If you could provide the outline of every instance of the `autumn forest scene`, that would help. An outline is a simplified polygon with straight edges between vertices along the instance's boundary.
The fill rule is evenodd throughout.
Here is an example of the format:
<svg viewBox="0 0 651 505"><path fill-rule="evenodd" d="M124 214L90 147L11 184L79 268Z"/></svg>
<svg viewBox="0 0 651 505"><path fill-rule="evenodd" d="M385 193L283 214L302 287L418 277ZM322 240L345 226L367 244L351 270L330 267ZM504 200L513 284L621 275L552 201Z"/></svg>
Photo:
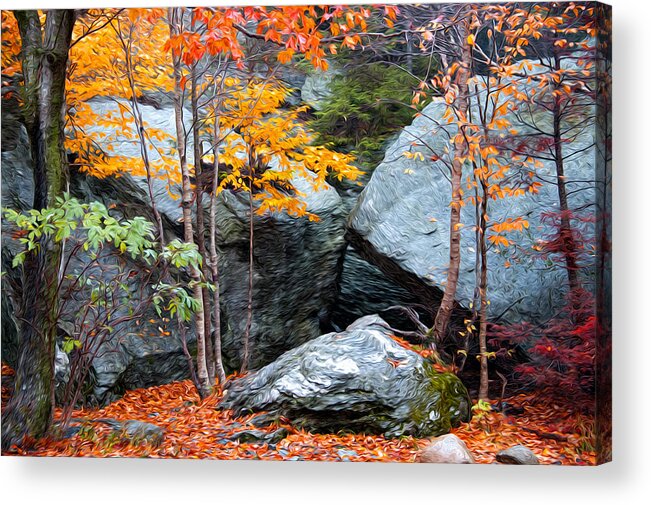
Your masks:
<svg viewBox="0 0 651 505"><path fill-rule="evenodd" d="M406 4L2 10L1 130L2 220L2 455L437 463L597 465L611 460L611 8L598 2L410 3Z"/></svg>

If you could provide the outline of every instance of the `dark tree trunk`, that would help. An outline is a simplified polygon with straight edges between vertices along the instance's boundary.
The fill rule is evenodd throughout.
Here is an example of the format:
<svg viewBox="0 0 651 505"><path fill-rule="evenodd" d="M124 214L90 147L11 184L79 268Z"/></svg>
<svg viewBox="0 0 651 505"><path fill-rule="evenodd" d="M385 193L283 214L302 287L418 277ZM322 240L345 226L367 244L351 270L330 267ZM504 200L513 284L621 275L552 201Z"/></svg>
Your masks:
<svg viewBox="0 0 651 505"><path fill-rule="evenodd" d="M612 106L611 102L612 90L612 46L610 24L612 15L610 6L599 4L596 15L598 31L595 61L595 74L598 84L596 96L596 126L595 130L597 150L596 161L596 180L598 184L596 214L597 259L596 270L596 312L597 320L596 343L596 438L595 445L598 463L604 463L612 460L612 311L611 249L612 233L610 222L612 211Z"/></svg>
<svg viewBox="0 0 651 505"><path fill-rule="evenodd" d="M479 320L480 382L478 394L478 399L487 401L489 398L489 386L487 346L487 313L488 301L487 292L488 288L487 267L487 253L486 234L488 227L488 201L487 199L488 189L484 180L481 181L482 193L482 197L480 205L480 255L480 278L479 287L480 299Z"/></svg>
<svg viewBox="0 0 651 505"><path fill-rule="evenodd" d="M561 125L562 119L562 114L560 98L554 96L553 119L554 158L556 169L556 179L558 191L560 213L560 235L563 242L563 254L565 259L570 291L571 293L575 293L581 288L581 284L578 275L577 248L570 222L569 208L567 195L565 169L564 165L563 144ZM554 54L554 68L557 72L561 70L561 62L558 54ZM558 86L557 90L562 92Z"/></svg>
<svg viewBox="0 0 651 505"><path fill-rule="evenodd" d="M43 27L36 11L17 11L16 16L21 34L23 74L25 78L24 103L25 120L33 154L35 191L33 207L40 209L51 205L57 197L62 195L65 189L67 164L64 147L65 92L68 52L76 14L71 10L49 10ZM51 426L54 403L54 366L57 325L58 301L57 297L58 271L61 258L61 248L43 240L36 252L28 254L23 265L23 293L20 310L20 355L16 372L15 391L7 406L2 418L2 449L6 450L45 435Z"/></svg>
<svg viewBox="0 0 651 505"><path fill-rule="evenodd" d="M242 339L242 350L241 367L240 371L243 373L248 370L250 355L251 340L250 336L252 324L253 310L253 280L254 258L254 215L253 192L255 173L254 163L250 152L248 158L250 172L249 177L249 192L248 196L249 210L249 260L248 283L247 312L247 316L244 333Z"/></svg>

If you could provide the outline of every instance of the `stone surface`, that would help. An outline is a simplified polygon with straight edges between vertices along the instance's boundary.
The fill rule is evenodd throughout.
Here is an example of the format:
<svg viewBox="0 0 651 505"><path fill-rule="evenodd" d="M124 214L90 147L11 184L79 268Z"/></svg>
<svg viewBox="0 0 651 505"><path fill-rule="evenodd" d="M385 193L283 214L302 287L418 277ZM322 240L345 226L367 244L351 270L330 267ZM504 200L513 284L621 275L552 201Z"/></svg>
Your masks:
<svg viewBox="0 0 651 505"><path fill-rule="evenodd" d="M517 445L498 452L496 456L497 461L504 464L527 465L538 465L539 461L536 455L531 450L524 446L520 445Z"/></svg>
<svg viewBox="0 0 651 505"><path fill-rule="evenodd" d="M308 211L320 217L316 222L279 213L254 217L254 283L250 367L255 368L268 364L284 352L320 335L321 325L327 323L336 294L338 270L345 244L344 238L345 220L340 198L332 187L316 192L306 180L296 178L293 183L302 193ZM246 325L248 293L248 197L246 193L223 192L219 200L218 224L222 237L219 244L223 319L223 345L225 364L233 370L240 366L241 339Z"/></svg>
<svg viewBox="0 0 651 505"><path fill-rule="evenodd" d="M316 110L320 110L322 101L327 98L330 94L329 86L335 74L332 70L326 71L320 71L316 70L308 74L301 88L301 98L303 102L309 105Z"/></svg>
<svg viewBox="0 0 651 505"><path fill-rule="evenodd" d="M154 424L135 420L130 420L120 423L114 427L114 433L121 439L135 445L144 444L149 444L155 446L160 446L163 441L165 433L164 429Z"/></svg>
<svg viewBox="0 0 651 505"><path fill-rule="evenodd" d="M404 435L435 436L449 432L450 428L468 420L470 402L467 391L458 378L450 374L439 374L419 355L401 346L391 338L387 324L377 315L362 317L343 332L326 334L284 354L271 364L230 384L225 397L220 406L241 413L252 411L267 411L285 416L296 426L319 432L334 432L345 430L356 432L381 433L391 437Z"/></svg>
<svg viewBox="0 0 651 505"><path fill-rule="evenodd" d="M438 304L444 287L449 259L449 209L450 193L449 172L442 160L430 161L433 153L445 160L444 148L449 146L448 138L455 133L456 125L447 125L443 117L446 106L441 100L435 100L407 127L387 150L384 160L375 170L351 214L349 237L360 254L425 302ZM543 320L554 314L563 297L559 295L559 287L568 284L562 261L548 262L532 253L537 242L551 234L552 228L541 220L542 213L559 209L556 185L544 184L539 193L489 202L489 215L495 221L521 216L529 221L531 227L524 233L513 232L509 238L517 239L519 252L514 258L509 251L492 246L488 254L488 284L490 288L489 316L494 318L503 315L504 319L513 322L525 319L534 322ZM594 154L592 129L578 130L578 137L566 148L581 154L568 158L565 169L568 180L573 181L569 197L571 208L587 208L594 199ZM472 300L476 282L475 262L476 242L473 226L475 221L473 205L462 206L461 256L462 260L456 301L466 308ZM547 162L538 171L541 179L553 181L555 170L551 163ZM472 173L470 165L465 164L463 180ZM423 158L403 156L403 152L420 153ZM547 118L538 117L539 125ZM504 265L509 259L511 267Z"/></svg>
<svg viewBox="0 0 651 505"><path fill-rule="evenodd" d="M121 326L120 335L109 339L104 343L92 363L84 398L92 403L104 404L115 399L128 389L151 386L187 378L188 371L180 340L177 335L162 336L157 328L161 323L151 324L148 319L157 317L153 309L139 326L133 321ZM2 128L3 136L3 148L13 148L2 152L2 204L20 211L31 207L34 192L29 144L24 126L5 111L3 102ZM101 180L71 170L70 191L72 195L84 201L96 200L115 208L111 211L118 217L131 218L138 215L154 220L142 182L128 175L117 178L111 177ZM2 357L11 365L18 357L18 326L14 315L16 310L15 291L20 289L20 277L17 270L11 269L11 260L21 246L12 238L9 226L3 219L2 250L2 265L7 274L2 291L3 312L2 317ZM58 394L69 375L68 358L57 345L55 365ZM60 325L60 336L69 335L74 321L76 304L83 302L83 294L76 300L71 300L71 306ZM176 236L181 230L179 223L175 222L177 214L163 212L168 239ZM168 208L178 208L178 202L172 200L165 191ZM130 268L138 269L143 266L126 258ZM81 268L84 258L83 254L79 261L71 263L73 268ZM127 156L135 155L131 144ZM153 107L144 107L149 111L158 111Z"/></svg>
<svg viewBox="0 0 651 505"><path fill-rule="evenodd" d="M260 430L245 430L239 431L228 437L229 440L238 441L242 443L276 444L288 436L290 432L285 428L280 428L270 433Z"/></svg>
<svg viewBox="0 0 651 505"><path fill-rule="evenodd" d="M430 444L419 454L418 461L422 463L439 463L462 464L471 464L475 463L475 459L468 449L465 443L454 434L448 434L432 439Z"/></svg>
<svg viewBox="0 0 651 505"><path fill-rule="evenodd" d="M188 378L189 372L181 338L174 323L162 321L152 306L139 320L130 320L120 326L114 334L103 342L93 362L89 375L86 399L99 404L105 404L118 398L127 390L163 384ZM70 186L71 194L83 201L102 201L117 217L128 218L143 216L153 222L154 218L146 193L130 175L125 174L120 177L109 177L101 180L73 171ZM74 308L84 303L84 294L80 293L76 300L71 300L71 306L60 326L64 334L70 334L74 327L76 312ZM180 225L162 213L167 240L175 238L181 233ZM91 260L82 252L71 264L72 271L80 271ZM145 265L125 255L123 268L139 272ZM108 280L115 265L113 260L103 260L102 275ZM141 286L138 282L141 277L137 276L131 279L130 289L139 290ZM193 347L195 338L190 328L187 334L189 346ZM126 316L126 308L118 310L114 317Z"/></svg>
<svg viewBox="0 0 651 505"><path fill-rule="evenodd" d="M166 134L168 138L160 139L150 139L151 144L147 152L153 165L161 160L160 154L171 156L172 162L176 164L177 156L169 147L176 139L175 118L173 106L166 101L162 101L163 106L156 106L143 104L139 106L145 124L150 128L158 129ZM97 139L98 144L104 149L124 157L140 159L140 146L133 128L128 135L122 134L119 129L99 124L89 125L86 130L88 134L101 134L106 136ZM181 189L179 184L174 184L170 187L166 178L154 178L152 179L154 195L159 211L172 222L178 222L182 217L182 210L180 204ZM105 98L96 98L88 102L92 110L99 118L119 115L121 100L117 100ZM130 180L148 201L147 193L148 189L146 177L129 175ZM187 156L188 164L194 164L194 153L192 139L188 137ZM187 130L191 124L191 114L186 111L184 118ZM170 192L176 195L177 199L170 198ZM122 202L128 205L129 199ZM126 107L131 108L127 101Z"/></svg>
<svg viewBox="0 0 651 505"><path fill-rule="evenodd" d="M327 319L336 294L338 271L344 247L345 217L340 198L332 187L315 192L307 180L298 179L293 182L303 192L308 211L318 214L320 220L315 222L279 214L255 217L254 314L252 330L252 366L257 367L270 362L285 351L321 334L321 326ZM95 357L89 375L86 399L94 403L104 404L122 395L125 390L162 384L187 378L189 374L181 340L173 324L163 324L153 310L137 323L131 321L121 326L119 335L108 339ZM248 257L248 209L245 194L226 191L219 200L218 218L221 234L219 247L221 251L223 346L226 362L233 369L239 367L240 340L246 316ZM70 193L83 201L101 201L118 217L142 216L154 221L144 178L127 174L99 179L71 170ZM2 172L2 204L21 210L29 209L33 196L29 149L25 129L7 117L3 108L3 132ZM4 313L15 305L9 289L11 285L20 286L20 279L6 277L3 283L3 357L9 364L17 356L17 322ZM179 201L171 197L163 181L157 181L156 200L162 216L167 240L183 236ZM173 111L164 102L162 107L141 104L144 120L153 127L174 132ZM3 221L2 248L3 271L10 270L11 260L20 248ZM139 156L138 146L118 137L113 150L125 156ZM92 101L93 110L99 114L108 114L118 106L112 100ZM61 336L71 333L74 317L61 322ZM126 257L128 267L138 270L143 266ZM88 258L82 255L72 266L79 269ZM191 347L195 339L190 327L187 337ZM172 334L163 335L159 326ZM83 303L85 297L79 296L78 303ZM109 131L106 138L115 139Z"/></svg>
<svg viewBox="0 0 651 505"><path fill-rule="evenodd" d="M403 316L401 312L394 310L388 311L388 307L399 306L411 306L421 302L416 296L400 285L390 279L376 266L363 259L355 249L349 245L346 250L339 281L339 289L332 315L332 322L336 329L343 329L362 316L377 313L394 328L409 330L413 330L413 324Z"/></svg>
<svg viewBox="0 0 651 505"><path fill-rule="evenodd" d="M320 216L317 222L280 213L254 217L254 302L251 341L250 367L257 368L270 362L285 351L321 334L321 325L329 319L331 307L336 295L336 280L344 246L345 218L341 199L331 186L316 192L307 179L298 177L291 182L303 195L307 211ZM248 297L248 194L224 191L218 200L217 223L220 234L219 243L220 257L223 349L225 365L232 370L240 368L241 339L245 329ZM154 193L158 207L166 221L166 227L178 236L183 236L179 221L183 214L178 201L170 197L166 181L156 180ZM157 107L141 105L144 123L173 135L175 130L173 109L169 106ZM110 182L118 195L124 193L125 182L138 194L137 202L148 202L145 177L123 176ZM114 151L126 156L139 157L139 147L113 132L108 138L117 140L112 143ZM114 100L93 100L92 110L100 115L115 113L117 105ZM158 140L158 149L164 152L166 145ZM180 190L174 185L170 190L180 195ZM158 155L153 149L150 154L154 160ZM190 145L187 153L193 153ZM93 188L96 194L100 188Z"/></svg>

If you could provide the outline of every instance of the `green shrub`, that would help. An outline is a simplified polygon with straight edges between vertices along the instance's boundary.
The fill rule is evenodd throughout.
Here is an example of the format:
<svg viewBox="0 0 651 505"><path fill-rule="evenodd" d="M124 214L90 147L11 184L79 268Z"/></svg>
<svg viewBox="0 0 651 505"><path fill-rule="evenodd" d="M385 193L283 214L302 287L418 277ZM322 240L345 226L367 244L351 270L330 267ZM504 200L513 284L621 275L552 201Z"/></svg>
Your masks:
<svg viewBox="0 0 651 505"><path fill-rule="evenodd" d="M370 173L382 160L386 141L403 127L410 124L417 109L411 105L412 93L419 81L400 68L386 63L371 63L354 66L334 76L329 86L331 93L328 99L323 102L321 110L315 112L316 117L311 123L311 127L318 133L319 142L328 144L339 151L356 153L361 168Z"/></svg>

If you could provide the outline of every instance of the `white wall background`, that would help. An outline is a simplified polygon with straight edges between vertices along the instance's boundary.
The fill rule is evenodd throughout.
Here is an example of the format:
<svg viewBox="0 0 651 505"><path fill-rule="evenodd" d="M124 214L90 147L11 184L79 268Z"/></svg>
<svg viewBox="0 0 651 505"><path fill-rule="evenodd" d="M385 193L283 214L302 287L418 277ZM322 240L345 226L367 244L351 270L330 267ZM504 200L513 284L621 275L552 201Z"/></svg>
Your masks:
<svg viewBox="0 0 651 505"><path fill-rule="evenodd" d="M650 406L651 333L648 323L651 251L649 209L651 197L651 134L650 121L651 12L649 0L610 0L614 8L614 175L614 350L614 462L598 468L479 466L441 466L421 465L295 462L203 461L0 458L0 498L4 503L129 504L205 503L324 504L470 503L497 504L631 504L651 503L651 415ZM176 2L149 0L121 1L109 0L0 0L1 9L70 7L151 6L169 5ZM216 5L234 2L200 0L193 4Z"/></svg>

